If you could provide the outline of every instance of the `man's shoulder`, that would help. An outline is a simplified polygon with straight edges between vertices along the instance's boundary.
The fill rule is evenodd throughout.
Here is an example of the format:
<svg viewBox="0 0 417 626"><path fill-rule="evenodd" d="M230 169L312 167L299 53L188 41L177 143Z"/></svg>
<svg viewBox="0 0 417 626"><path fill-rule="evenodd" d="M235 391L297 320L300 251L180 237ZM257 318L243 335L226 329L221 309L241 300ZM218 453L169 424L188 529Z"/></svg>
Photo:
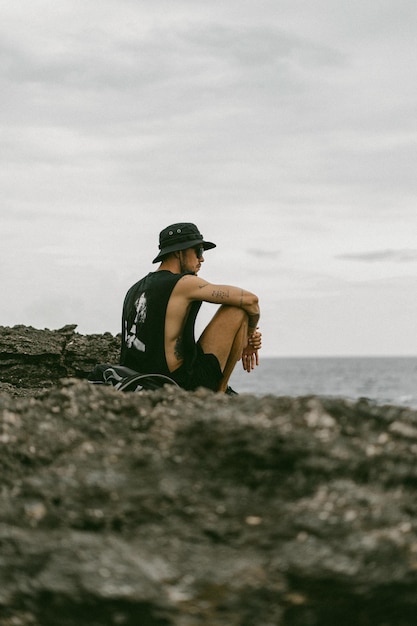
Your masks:
<svg viewBox="0 0 417 626"><path fill-rule="evenodd" d="M191 290L197 288L201 288L209 284L207 281L192 273L186 273L182 274L178 282L178 286L182 289L187 290Z"/></svg>
<svg viewBox="0 0 417 626"><path fill-rule="evenodd" d="M190 301L202 301L206 300L207 294L204 288L210 285L208 281L201 278L194 274L184 274L177 283L173 291L174 298L178 297Z"/></svg>

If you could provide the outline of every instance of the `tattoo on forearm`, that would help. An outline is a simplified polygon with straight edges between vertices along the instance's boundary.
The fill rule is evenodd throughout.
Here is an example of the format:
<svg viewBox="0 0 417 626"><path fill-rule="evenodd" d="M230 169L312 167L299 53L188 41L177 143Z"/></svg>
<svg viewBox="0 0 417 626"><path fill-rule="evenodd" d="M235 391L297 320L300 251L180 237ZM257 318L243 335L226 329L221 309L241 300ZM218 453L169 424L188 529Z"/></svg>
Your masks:
<svg viewBox="0 0 417 626"><path fill-rule="evenodd" d="M212 292L212 296L217 298L224 299L229 298L229 290L225 291L221 290L215 290Z"/></svg>

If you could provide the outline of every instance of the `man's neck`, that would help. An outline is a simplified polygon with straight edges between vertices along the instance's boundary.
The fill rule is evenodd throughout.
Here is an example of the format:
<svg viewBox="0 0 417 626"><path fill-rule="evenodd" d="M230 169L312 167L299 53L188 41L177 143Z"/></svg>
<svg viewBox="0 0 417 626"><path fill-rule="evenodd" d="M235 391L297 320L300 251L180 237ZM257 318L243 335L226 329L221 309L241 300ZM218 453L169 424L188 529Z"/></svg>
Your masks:
<svg viewBox="0 0 417 626"><path fill-rule="evenodd" d="M161 263L159 267L156 271L168 271L175 274L181 273L181 268L180 264L179 259L174 256L170 256L170 257L163 261Z"/></svg>

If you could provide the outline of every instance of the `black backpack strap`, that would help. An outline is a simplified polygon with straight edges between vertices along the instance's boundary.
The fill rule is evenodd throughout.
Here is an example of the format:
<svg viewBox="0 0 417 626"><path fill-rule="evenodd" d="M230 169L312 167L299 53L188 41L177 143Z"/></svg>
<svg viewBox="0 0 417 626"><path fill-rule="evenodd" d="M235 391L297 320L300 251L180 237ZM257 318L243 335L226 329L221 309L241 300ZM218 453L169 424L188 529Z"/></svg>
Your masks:
<svg viewBox="0 0 417 626"><path fill-rule="evenodd" d="M160 374L137 374L133 376L127 376L114 386L121 391L138 391L143 389L152 390L160 388L166 384L171 384L178 387L178 384L174 380L167 376Z"/></svg>
<svg viewBox="0 0 417 626"><path fill-rule="evenodd" d="M88 381L94 384L99 384L110 385L121 391L139 391L144 389L148 390L152 390L160 388L166 384L178 385L175 381L166 375L158 374L143 374L124 366L114 365L105 363L96 365L92 372L88 376Z"/></svg>

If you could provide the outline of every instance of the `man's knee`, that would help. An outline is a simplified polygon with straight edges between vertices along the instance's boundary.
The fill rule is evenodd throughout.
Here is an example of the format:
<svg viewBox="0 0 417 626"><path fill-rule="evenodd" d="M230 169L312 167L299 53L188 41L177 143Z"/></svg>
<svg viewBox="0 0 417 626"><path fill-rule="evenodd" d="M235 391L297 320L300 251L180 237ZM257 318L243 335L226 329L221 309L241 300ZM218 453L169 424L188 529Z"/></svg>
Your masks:
<svg viewBox="0 0 417 626"><path fill-rule="evenodd" d="M242 309L236 306L222 305L219 310L219 313L225 315L230 319L234 321L239 325L248 321L247 313Z"/></svg>

